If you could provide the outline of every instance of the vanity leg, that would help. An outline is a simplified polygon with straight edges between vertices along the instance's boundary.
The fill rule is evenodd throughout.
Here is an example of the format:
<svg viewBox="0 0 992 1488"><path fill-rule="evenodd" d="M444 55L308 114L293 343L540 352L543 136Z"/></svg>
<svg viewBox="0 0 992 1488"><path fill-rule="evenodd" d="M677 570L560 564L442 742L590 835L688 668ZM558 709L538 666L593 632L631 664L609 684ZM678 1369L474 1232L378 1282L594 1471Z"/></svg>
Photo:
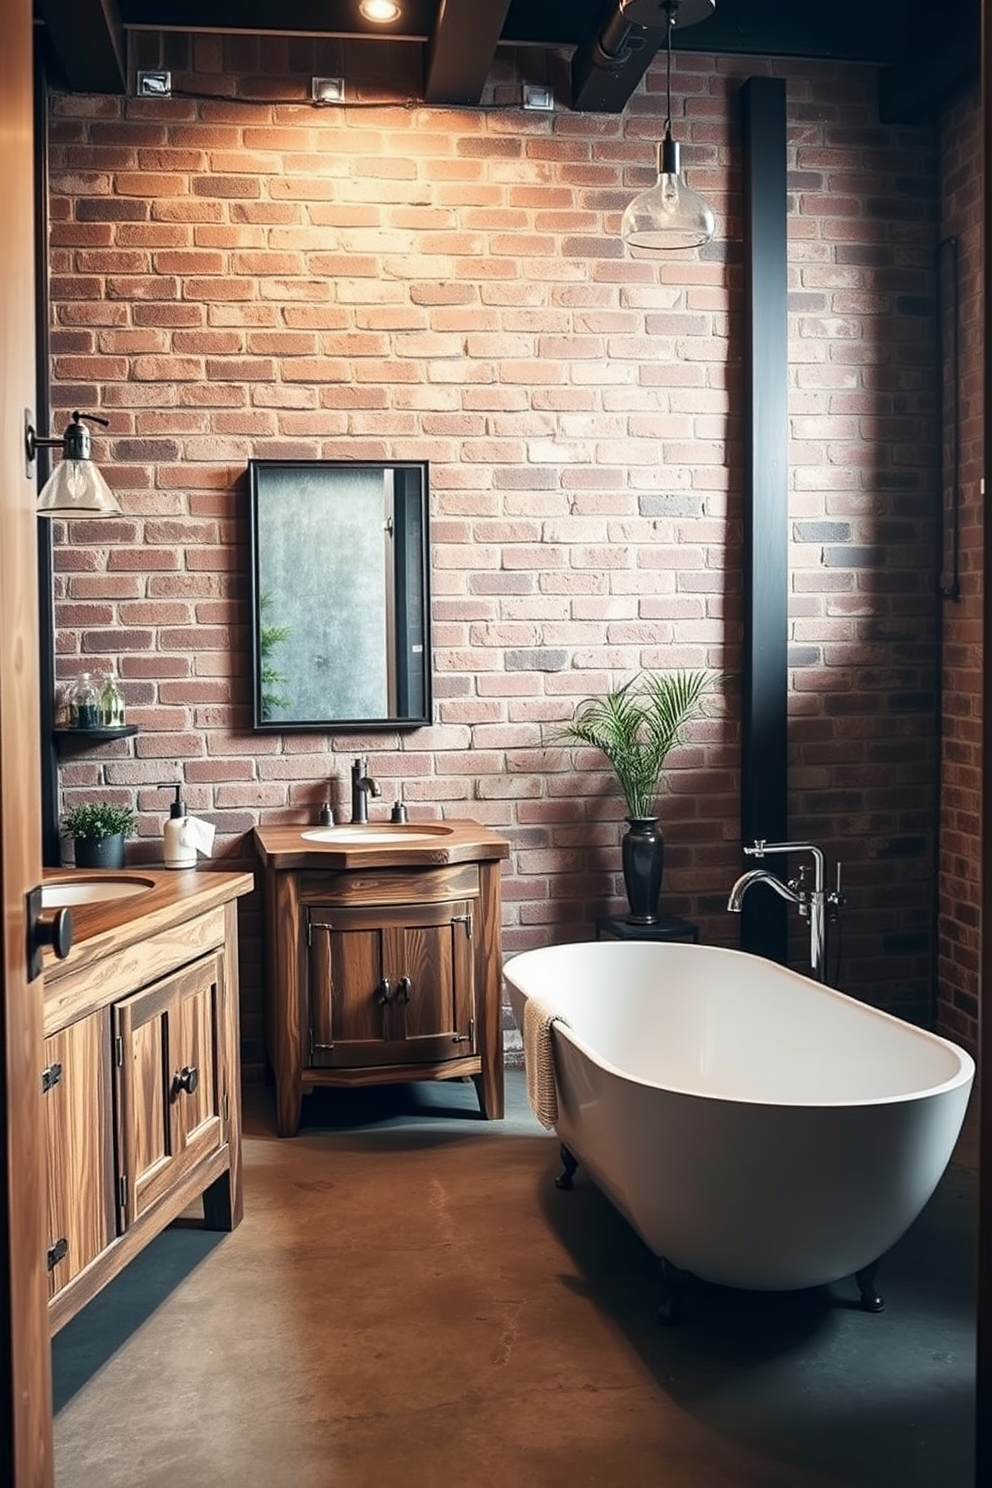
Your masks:
<svg viewBox="0 0 992 1488"><path fill-rule="evenodd" d="M501 1082L490 1077L487 1072L471 1077L477 1093L480 1109L484 1117L489 1120L498 1120L504 1116L504 1095Z"/></svg>
<svg viewBox="0 0 992 1488"><path fill-rule="evenodd" d="M243 1201L241 1197L240 1186L235 1183L235 1173L228 1171L220 1176L203 1191L202 1197L205 1229L219 1231L230 1231L237 1227L243 1215Z"/></svg>
<svg viewBox="0 0 992 1488"><path fill-rule="evenodd" d="M298 1131L302 1112L302 1083L295 1080L277 1081L276 1106L277 1134L281 1137L291 1137L296 1135Z"/></svg>

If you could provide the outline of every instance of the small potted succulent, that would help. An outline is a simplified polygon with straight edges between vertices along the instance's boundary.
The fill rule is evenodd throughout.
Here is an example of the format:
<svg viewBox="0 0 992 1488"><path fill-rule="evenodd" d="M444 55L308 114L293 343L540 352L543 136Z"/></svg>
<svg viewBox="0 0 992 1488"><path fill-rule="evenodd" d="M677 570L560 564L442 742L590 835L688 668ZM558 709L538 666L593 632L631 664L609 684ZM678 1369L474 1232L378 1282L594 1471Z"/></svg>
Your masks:
<svg viewBox="0 0 992 1488"><path fill-rule="evenodd" d="M73 806L63 817L63 831L74 840L75 862L77 867L117 869L125 866L124 840L133 834L136 823L135 815L131 807L102 802L90 802Z"/></svg>

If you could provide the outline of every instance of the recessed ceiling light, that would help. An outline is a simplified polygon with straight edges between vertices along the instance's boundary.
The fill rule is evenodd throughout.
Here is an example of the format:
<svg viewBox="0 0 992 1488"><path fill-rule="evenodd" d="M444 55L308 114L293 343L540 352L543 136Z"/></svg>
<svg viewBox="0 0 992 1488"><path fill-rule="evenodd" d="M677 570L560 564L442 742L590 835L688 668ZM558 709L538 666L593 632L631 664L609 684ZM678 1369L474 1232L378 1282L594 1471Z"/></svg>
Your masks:
<svg viewBox="0 0 992 1488"><path fill-rule="evenodd" d="M381 24L387 24L399 19L402 13L400 5L394 0L361 0L359 7L361 15L370 22Z"/></svg>

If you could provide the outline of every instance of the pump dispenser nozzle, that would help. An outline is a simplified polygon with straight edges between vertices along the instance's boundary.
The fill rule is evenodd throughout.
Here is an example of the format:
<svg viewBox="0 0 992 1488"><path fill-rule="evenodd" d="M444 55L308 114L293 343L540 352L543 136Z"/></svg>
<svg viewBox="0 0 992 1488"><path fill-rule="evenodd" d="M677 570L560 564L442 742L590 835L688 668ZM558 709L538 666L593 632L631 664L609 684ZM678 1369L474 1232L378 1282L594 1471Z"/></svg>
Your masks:
<svg viewBox="0 0 992 1488"><path fill-rule="evenodd" d="M191 820L187 813L187 807L181 797L182 783L168 783L161 788L175 791L175 798L170 807L169 818L165 824L163 834L163 856L166 867L176 869L196 866L197 852L195 841L190 831Z"/></svg>

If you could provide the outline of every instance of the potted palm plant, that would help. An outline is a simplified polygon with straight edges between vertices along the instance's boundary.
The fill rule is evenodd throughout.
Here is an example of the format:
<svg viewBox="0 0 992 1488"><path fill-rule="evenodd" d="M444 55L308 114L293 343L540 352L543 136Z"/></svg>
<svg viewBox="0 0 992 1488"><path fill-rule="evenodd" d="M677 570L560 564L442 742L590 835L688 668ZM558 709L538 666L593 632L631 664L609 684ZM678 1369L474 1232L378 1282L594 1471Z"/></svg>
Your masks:
<svg viewBox="0 0 992 1488"><path fill-rule="evenodd" d="M63 817L63 829L74 841L75 863L77 867L121 869L124 865L124 840L133 834L137 822L132 808L105 802L89 802L73 806Z"/></svg>
<svg viewBox="0 0 992 1488"><path fill-rule="evenodd" d="M555 731L555 739L600 750L612 767L625 802L628 828L621 845L623 874L629 905L628 922L635 924L653 924L658 918L658 905L664 861L664 839L658 827L657 800L662 787L665 763L671 751L682 742L687 726L705 715L705 699L717 680L714 673L681 670L668 673L642 673L603 696L587 698L579 704L572 720Z"/></svg>

